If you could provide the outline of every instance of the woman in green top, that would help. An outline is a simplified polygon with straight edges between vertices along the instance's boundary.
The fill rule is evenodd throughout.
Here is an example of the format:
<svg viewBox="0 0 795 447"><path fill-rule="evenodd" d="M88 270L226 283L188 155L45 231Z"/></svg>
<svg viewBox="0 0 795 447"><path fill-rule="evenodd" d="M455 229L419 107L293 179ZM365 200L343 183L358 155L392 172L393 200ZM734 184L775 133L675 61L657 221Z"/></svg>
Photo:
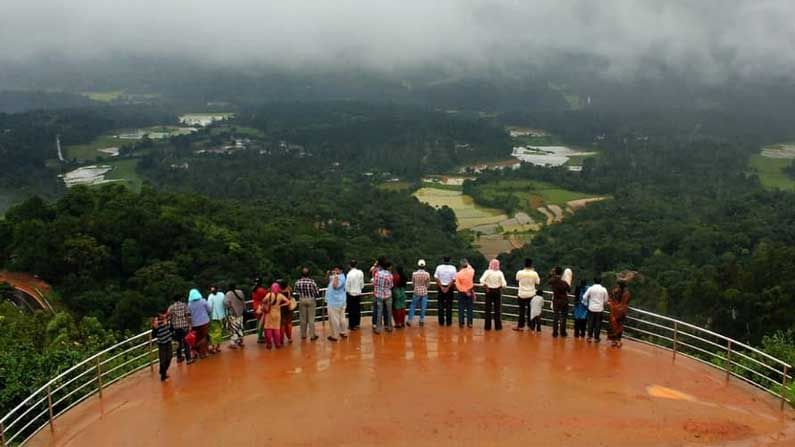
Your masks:
<svg viewBox="0 0 795 447"><path fill-rule="evenodd" d="M406 310L406 296L405 289L407 282L407 278L401 266L397 266L394 270L393 275L393 282L394 286L392 290L393 304L393 316L396 328L402 328L405 326Z"/></svg>

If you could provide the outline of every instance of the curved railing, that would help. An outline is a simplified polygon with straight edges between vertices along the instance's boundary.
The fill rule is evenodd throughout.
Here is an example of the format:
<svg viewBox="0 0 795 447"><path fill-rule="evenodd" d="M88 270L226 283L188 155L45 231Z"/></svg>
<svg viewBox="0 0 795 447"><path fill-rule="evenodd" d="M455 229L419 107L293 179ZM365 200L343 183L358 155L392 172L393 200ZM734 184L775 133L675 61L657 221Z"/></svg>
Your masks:
<svg viewBox="0 0 795 447"><path fill-rule="evenodd" d="M54 430L54 420L74 406L96 394L101 398L103 389L135 372L148 367L154 374L154 366L157 362L157 348L148 330L112 346L74 365L46 383L0 419L0 446L23 445L38 432L48 426ZM726 372L726 380L734 377L755 386L780 399L782 409L786 403L793 403L786 393L787 385L792 382L791 365L746 344L682 321L636 308L630 308L625 325L625 337L643 343L670 351L674 359L678 356L685 356ZM508 286L502 293L502 317L507 320L518 319L517 288ZM372 315L372 296L371 285L367 285L362 297L362 316ZM326 325L326 303L320 302L316 310L315 321ZM482 319L484 311L483 290L479 288L476 292L479 299L475 305L475 314ZM436 316L436 291L430 290L428 316ZM546 324L551 323L551 301L546 298L542 320ZM246 333L255 332L255 320L248 320ZM549 298L550 292L543 292Z"/></svg>

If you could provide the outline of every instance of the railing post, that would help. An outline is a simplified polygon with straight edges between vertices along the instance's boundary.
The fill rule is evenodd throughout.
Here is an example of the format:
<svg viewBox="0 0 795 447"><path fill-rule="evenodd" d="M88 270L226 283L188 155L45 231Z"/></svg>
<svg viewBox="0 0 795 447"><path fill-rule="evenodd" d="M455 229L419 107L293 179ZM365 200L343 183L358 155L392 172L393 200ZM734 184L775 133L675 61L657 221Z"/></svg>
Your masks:
<svg viewBox="0 0 795 447"><path fill-rule="evenodd" d="M101 362L100 360L101 356L97 356L96 361L96 377L99 397L102 398L102 377Z"/></svg>
<svg viewBox="0 0 795 447"><path fill-rule="evenodd" d="M150 371L150 372L154 372L154 362L152 357L153 353L153 342L152 333L150 332L148 336L148 357L147 355Z"/></svg>
<svg viewBox="0 0 795 447"><path fill-rule="evenodd" d="M673 343L673 359L677 358L676 357L678 346L678 322L676 321L674 322Z"/></svg>
<svg viewBox="0 0 795 447"><path fill-rule="evenodd" d="M5 429L4 424L1 420L0 423L0 447L4 447L6 446Z"/></svg>
<svg viewBox="0 0 795 447"><path fill-rule="evenodd" d="M781 410L783 411L786 401L786 390L788 382L787 377L788 379L789 367L785 364L783 371L782 385L781 398Z"/></svg>
<svg viewBox="0 0 795 447"><path fill-rule="evenodd" d="M53 418L52 398L51 393L51 387L48 383L47 390L47 394L48 414L48 418L49 424L51 431L54 431Z"/></svg>
<svg viewBox="0 0 795 447"><path fill-rule="evenodd" d="M726 368L726 380L728 381L730 380L731 372L731 367L732 363L731 359L732 355L732 340L728 340L727 350L727 354L726 359L727 363Z"/></svg>

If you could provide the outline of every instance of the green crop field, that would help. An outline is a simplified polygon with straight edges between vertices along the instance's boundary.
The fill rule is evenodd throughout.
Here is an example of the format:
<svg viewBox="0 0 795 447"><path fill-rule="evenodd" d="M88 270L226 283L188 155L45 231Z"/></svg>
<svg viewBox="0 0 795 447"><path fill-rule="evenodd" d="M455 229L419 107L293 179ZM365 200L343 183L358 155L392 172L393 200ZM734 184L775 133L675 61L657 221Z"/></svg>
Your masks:
<svg viewBox="0 0 795 447"><path fill-rule="evenodd" d="M525 210L534 197L544 201L537 206L553 204L563 206L569 201L582 199L592 197L590 194L567 190L545 182L530 180L507 180L489 183L477 187L479 195L485 199L490 200L500 195L512 194L517 197Z"/></svg>
<svg viewBox="0 0 795 447"><path fill-rule="evenodd" d="M141 188L143 181L136 171L138 159L124 159L108 163L108 164L114 167L106 176L106 180L124 180L126 185L132 190L138 192Z"/></svg>
<svg viewBox="0 0 795 447"><path fill-rule="evenodd" d="M760 154L757 154L751 157L750 165L758 174L762 185L768 189L778 189L790 191L795 191L795 180L787 175L784 170L789 164L794 163L792 159L766 157Z"/></svg>

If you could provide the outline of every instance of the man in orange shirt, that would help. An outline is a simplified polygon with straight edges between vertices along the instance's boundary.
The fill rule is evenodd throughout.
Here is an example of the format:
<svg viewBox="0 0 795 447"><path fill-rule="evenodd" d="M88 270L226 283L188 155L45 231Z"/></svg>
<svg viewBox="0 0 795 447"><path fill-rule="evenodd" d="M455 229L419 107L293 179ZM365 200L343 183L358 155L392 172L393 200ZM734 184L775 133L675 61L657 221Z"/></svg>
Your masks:
<svg viewBox="0 0 795 447"><path fill-rule="evenodd" d="M475 272L466 259L462 259L460 263L460 268L455 277L456 290L458 291L458 308L459 326L464 327L464 313L466 312L467 327L472 328L473 324L473 307L475 299L474 286L474 280Z"/></svg>

